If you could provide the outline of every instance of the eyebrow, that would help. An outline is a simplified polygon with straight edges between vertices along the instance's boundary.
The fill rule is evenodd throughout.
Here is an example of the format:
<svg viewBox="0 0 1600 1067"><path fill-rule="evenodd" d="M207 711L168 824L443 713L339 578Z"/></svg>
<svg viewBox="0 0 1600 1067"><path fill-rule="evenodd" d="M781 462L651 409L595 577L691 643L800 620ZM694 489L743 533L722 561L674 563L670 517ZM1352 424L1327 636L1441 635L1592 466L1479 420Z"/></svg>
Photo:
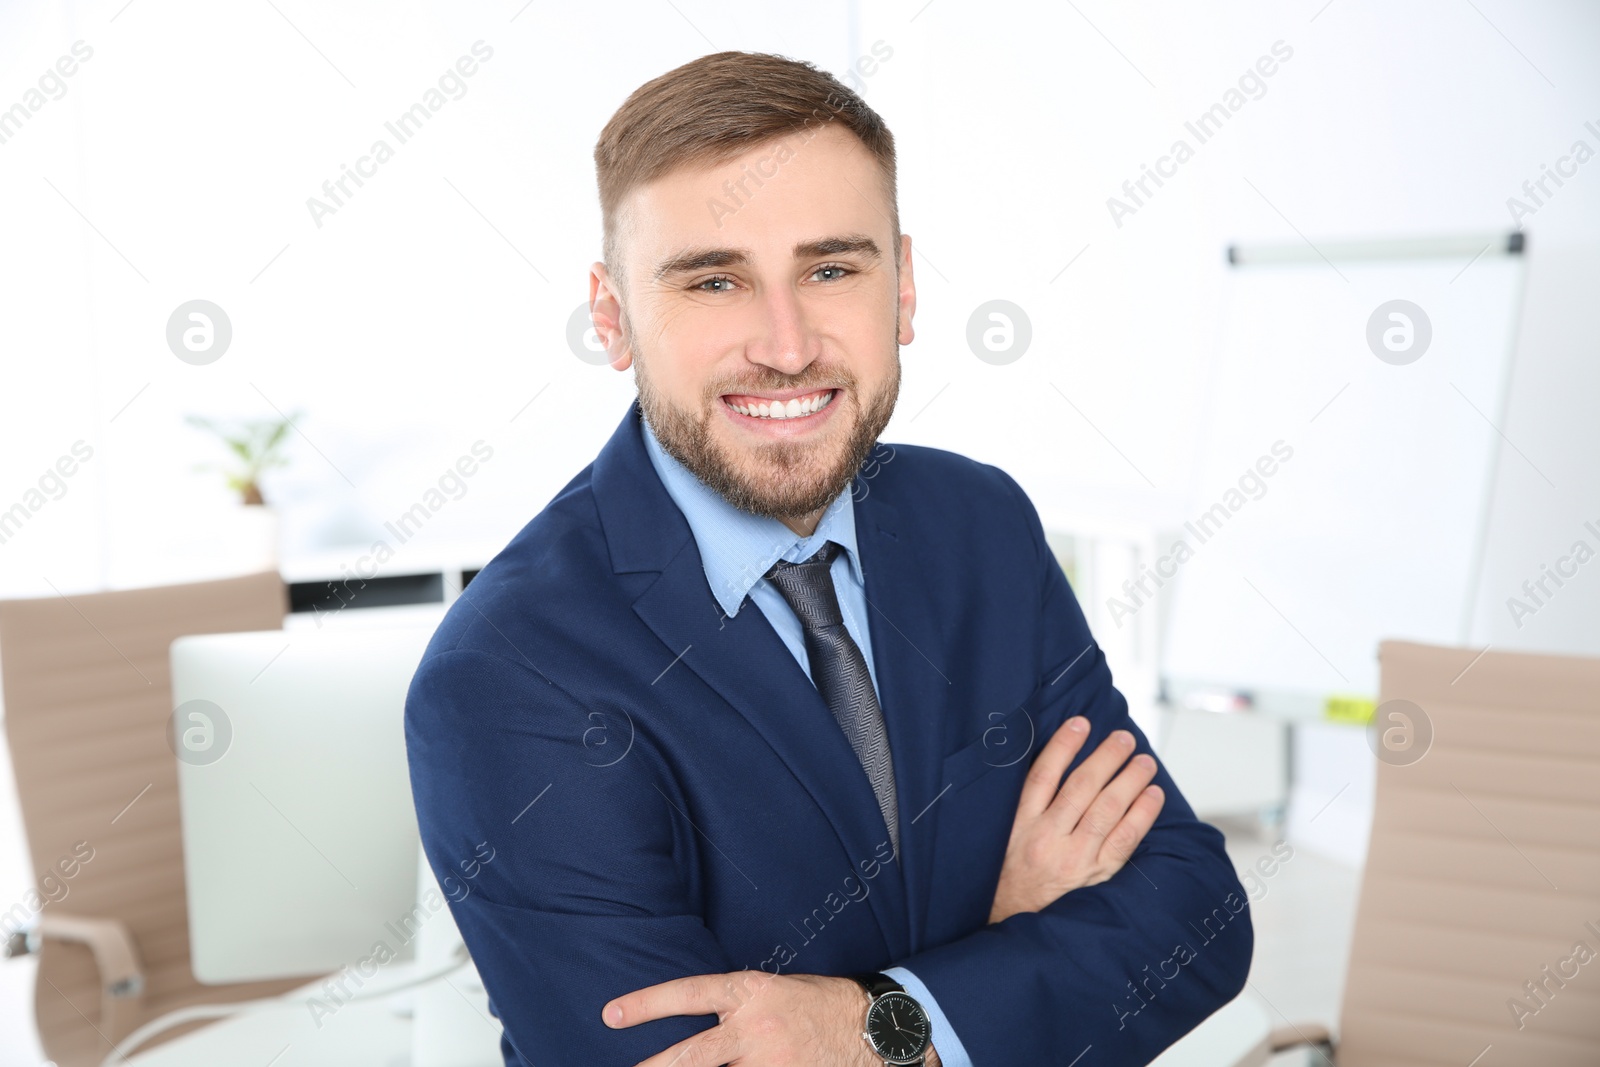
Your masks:
<svg viewBox="0 0 1600 1067"><path fill-rule="evenodd" d="M705 269L748 265L753 257L748 249L734 248L701 247L686 249L661 262L654 270L652 280L657 281ZM855 253L862 254L873 260L881 259L882 253L876 242L870 237L862 234L852 234L797 242L793 248L793 258L798 260Z"/></svg>

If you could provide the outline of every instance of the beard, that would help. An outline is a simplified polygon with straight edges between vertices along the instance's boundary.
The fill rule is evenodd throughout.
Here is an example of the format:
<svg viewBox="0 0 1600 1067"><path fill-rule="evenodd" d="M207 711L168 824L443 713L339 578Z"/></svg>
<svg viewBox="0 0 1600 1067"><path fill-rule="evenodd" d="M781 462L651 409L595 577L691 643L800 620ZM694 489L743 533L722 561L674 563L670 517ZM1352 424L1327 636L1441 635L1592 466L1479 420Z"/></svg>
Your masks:
<svg viewBox="0 0 1600 1067"><path fill-rule="evenodd" d="M892 377L863 404L856 377L846 368L810 364L801 375L787 376L767 367L759 367L753 379L711 385L697 411L678 408L653 388L646 360L634 341L635 377L641 408L663 450L733 506L748 513L784 521L804 519L826 507L852 482L893 414L900 382L899 346L896 342ZM831 418L848 420L849 429L842 446L834 441L767 441L731 454L711 432L712 420L724 417L716 409L723 395L797 389L817 390L830 387L837 388L829 406L843 405Z"/></svg>

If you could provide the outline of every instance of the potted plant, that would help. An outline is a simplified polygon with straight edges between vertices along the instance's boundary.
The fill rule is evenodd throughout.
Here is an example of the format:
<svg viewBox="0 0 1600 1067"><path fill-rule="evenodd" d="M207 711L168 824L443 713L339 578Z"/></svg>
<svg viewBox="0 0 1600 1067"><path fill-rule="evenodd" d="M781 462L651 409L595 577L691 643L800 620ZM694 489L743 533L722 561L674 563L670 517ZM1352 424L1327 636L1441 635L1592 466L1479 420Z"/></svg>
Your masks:
<svg viewBox="0 0 1600 1067"><path fill-rule="evenodd" d="M261 485L262 476L269 468L287 466L288 460L284 453L294 416L224 422L190 414L186 420L190 425L209 433L221 441L231 455L229 465L201 464L197 469L222 470L230 490L238 494L239 507L230 518L221 550L233 561L232 569L251 570L278 569L278 517L267 503Z"/></svg>

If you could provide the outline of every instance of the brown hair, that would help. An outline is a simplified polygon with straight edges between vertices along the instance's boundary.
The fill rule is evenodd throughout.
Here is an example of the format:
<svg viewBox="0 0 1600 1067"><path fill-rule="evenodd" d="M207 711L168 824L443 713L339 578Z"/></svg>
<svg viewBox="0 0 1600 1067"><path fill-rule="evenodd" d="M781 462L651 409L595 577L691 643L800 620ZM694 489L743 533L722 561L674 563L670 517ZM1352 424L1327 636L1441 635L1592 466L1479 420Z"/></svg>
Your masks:
<svg viewBox="0 0 1600 1067"><path fill-rule="evenodd" d="M890 212L892 246L884 252L898 268L900 239L893 136L880 117L854 92L830 74L808 63L773 54L729 51L701 56L638 87L607 122L594 149L603 227L603 259L619 286L624 284L618 254L617 218L622 202L632 190L684 165L713 166L726 162L764 142L835 121L853 133L879 163Z"/></svg>

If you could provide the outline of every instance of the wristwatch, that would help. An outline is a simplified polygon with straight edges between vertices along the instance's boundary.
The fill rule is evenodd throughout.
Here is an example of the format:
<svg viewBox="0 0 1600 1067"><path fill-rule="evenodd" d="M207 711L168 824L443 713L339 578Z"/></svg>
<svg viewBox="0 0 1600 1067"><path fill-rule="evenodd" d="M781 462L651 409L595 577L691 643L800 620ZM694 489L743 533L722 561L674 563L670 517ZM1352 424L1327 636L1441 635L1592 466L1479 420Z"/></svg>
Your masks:
<svg viewBox="0 0 1600 1067"><path fill-rule="evenodd" d="M870 997L862 1035L875 1054L894 1067L924 1067L926 1054L931 1042L931 1023L925 1010L901 985L885 974L873 972L848 976L864 987Z"/></svg>

